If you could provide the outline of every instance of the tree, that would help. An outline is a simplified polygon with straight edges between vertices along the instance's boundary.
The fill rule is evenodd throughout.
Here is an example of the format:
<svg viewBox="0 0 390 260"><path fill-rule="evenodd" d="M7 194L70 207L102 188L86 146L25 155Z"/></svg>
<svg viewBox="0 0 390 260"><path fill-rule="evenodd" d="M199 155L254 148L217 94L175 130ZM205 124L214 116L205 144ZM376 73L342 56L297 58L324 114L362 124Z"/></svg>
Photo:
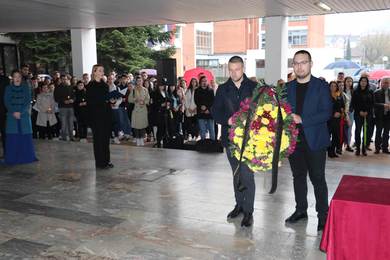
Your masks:
<svg viewBox="0 0 390 260"><path fill-rule="evenodd" d="M381 60L383 56L389 56L390 52L390 34L379 33L379 34L368 35L362 38L361 42L362 42L363 47L364 51L363 56L364 54L364 60L368 65L372 65L378 63L382 63L382 60Z"/></svg>
<svg viewBox="0 0 390 260"><path fill-rule="evenodd" d="M164 32L161 26L156 26L98 29L96 30L97 44L97 59L108 71L113 70L120 72L134 72L143 68L154 68L158 59L171 57L175 52L174 47L168 46L173 32ZM6 35L18 42L19 49L21 53L21 59L22 63L36 64L36 68L44 65L46 72L49 70L59 70L71 72L72 63L71 58L71 42L70 31L59 31L57 32L21 33L10 33ZM155 49L156 46L161 46L160 50Z"/></svg>
<svg viewBox="0 0 390 260"><path fill-rule="evenodd" d="M143 68L154 68L158 59L163 58L168 58L173 55L175 51L173 47L167 47L160 50L154 50L153 47L160 45L161 47L168 44L172 36L172 32L162 32L161 27L159 26L145 26L143 27L131 27L125 28L103 29L97 30L97 40L98 62L104 65L105 68L109 70L114 70L118 72L134 72Z"/></svg>
<svg viewBox="0 0 390 260"><path fill-rule="evenodd" d="M51 69L56 70L58 69L69 70L71 63L71 50L70 31L58 31L54 32L43 32L21 33L9 33L5 35L18 42L22 63L35 64L37 70L42 64L45 70Z"/></svg>

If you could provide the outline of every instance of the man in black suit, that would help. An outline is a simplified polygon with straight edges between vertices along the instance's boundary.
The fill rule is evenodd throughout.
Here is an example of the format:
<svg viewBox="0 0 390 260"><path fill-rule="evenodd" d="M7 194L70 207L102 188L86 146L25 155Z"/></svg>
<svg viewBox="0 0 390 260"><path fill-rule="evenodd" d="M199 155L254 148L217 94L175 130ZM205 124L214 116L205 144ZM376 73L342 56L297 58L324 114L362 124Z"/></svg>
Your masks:
<svg viewBox="0 0 390 260"><path fill-rule="evenodd" d="M6 109L4 103L4 94L6 86L9 85L9 78L2 74L0 74L0 131L2 144L3 150L3 155L5 152L5 133L6 113Z"/></svg>
<svg viewBox="0 0 390 260"><path fill-rule="evenodd" d="M217 123L222 125L221 138L222 136L222 143L226 150L227 156L233 172L234 173L240 163L231 152L229 148L228 129L232 123L232 115L240 109L240 102L251 97L256 86L256 83L248 79L244 72L244 63L242 58L238 56L234 56L229 60L228 67L230 76L228 81L218 87L211 111L213 117ZM247 165L242 164L240 168L240 180L247 189L241 190L238 187L238 182L237 178L233 178L233 181L236 204L233 210L228 214L227 218L232 219L238 217L242 212L244 216L241 222L241 226L248 227L253 224L253 218L255 191L255 187L254 174Z"/></svg>
<svg viewBox="0 0 390 260"><path fill-rule="evenodd" d="M375 148L375 154L379 154L381 148L383 153L390 154L388 147L389 134L390 126L390 93L389 89L390 85L390 77L387 76L381 79L381 88L375 91L374 96L374 108L376 129Z"/></svg>

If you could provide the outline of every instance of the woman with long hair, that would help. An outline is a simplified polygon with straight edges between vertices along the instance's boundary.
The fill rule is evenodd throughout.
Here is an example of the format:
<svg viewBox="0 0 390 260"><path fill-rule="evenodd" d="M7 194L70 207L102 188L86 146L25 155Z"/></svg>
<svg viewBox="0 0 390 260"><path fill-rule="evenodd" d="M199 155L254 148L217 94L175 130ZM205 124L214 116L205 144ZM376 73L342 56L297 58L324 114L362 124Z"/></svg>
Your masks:
<svg viewBox="0 0 390 260"><path fill-rule="evenodd" d="M136 141L137 146L144 146L144 140L146 129L148 126L148 114L147 105L149 104L150 98L149 94L147 89L143 87L143 80L141 76L136 76L136 85L131 94L129 93L128 102L134 104L134 108L132 113L132 117L131 126L134 128Z"/></svg>
<svg viewBox="0 0 390 260"><path fill-rule="evenodd" d="M186 90L185 95L185 116L184 120L185 130L185 139L196 141L197 138L199 134L199 132L196 115L197 113L197 106L196 106L194 98L195 90L198 86L198 82L196 78L192 78L188 87Z"/></svg>
<svg viewBox="0 0 390 260"><path fill-rule="evenodd" d="M340 121L345 107L343 99L342 99L339 87L336 81L331 81L329 84L332 99L333 107L332 116L330 120L328 122L328 127L331 137L331 145L328 149L328 155L331 159L332 158L338 157L335 150L340 149Z"/></svg>
<svg viewBox="0 0 390 260"><path fill-rule="evenodd" d="M178 94L178 88L174 85L170 85L168 89L168 95L170 106L170 110L171 112L169 117L168 118L168 131L171 136L176 135L178 135L180 132L181 114L182 116L181 109L182 105L180 96Z"/></svg>
<svg viewBox="0 0 390 260"><path fill-rule="evenodd" d="M367 157L366 149L366 145L368 145L369 129L369 125L372 118L372 112L374 104L373 93L369 89L369 81L367 77L361 77L359 81L358 85L356 89L352 95L351 106L354 112L355 128L355 139L356 149L355 153L358 157L360 154L360 148L362 148L362 154Z"/></svg>
<svg viewBox="0 0 390 260"><path fill-rule="evenodd" d="M345 77L344 82L344 89L343 87L344 96L343 94L345 105L345 116L347 123L345 126L345 135L344 142L346 145L346 151L351 152L353 152L353 150L350 146L351 141L351 137L353 122L353 111L350 105L351 105L351 101L353 93L353 81L352 77L347 76L349 77Z"/></svg>
<svg viewBox="0 0 390 260"><path fill-rule="evenodd" d="M18 70L14 70L11 75L12 77L12 83L6 87L4 97L4 103L7 110L6 128L5 157L5 164L12 165L29 163L37 161L33 145L32 136L32 126L30 113L31 95L31 91L29 87L22 82L22 73Z"/></svg>
<svg viewBox="0 0 390 260"><path fill-rule="evenodd" d="M98 64L93 66L92 70L91 79L86 88L86 96L87 108L89 120L89 124L92 130L93 136L93 142L95 161L96 168L101 169L108 169L114 167L110 160L110 150L109 148L111 132L112 120L111 116L112 116L110 104L108 99L109 87L103 80L104 72L104 67Z"/></svg>

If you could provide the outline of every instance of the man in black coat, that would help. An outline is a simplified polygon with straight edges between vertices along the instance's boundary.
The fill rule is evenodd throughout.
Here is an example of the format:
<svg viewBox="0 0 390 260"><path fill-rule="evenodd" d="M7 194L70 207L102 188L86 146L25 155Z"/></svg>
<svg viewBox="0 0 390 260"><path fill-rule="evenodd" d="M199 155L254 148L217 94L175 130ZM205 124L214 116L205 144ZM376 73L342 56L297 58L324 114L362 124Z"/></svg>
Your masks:
<svg viewBox="0 0 390 260"><path fill-rule="evenodd" d="M390 85L390 77L387 76L381 79L381 89L376 90L374 94L374 108L376 129L375 146L375 154L379 153L382 148L382 153L390 154L388 147L389 134L390 126L390 93L389 89Z"/></svg>
<svg viewBox="0 0 390 260"><path fill-rule="evenodd" d="M222 126L222 144L226 149L227 156L233 172L235 172L239 163L237 159L231 152L229 148L228 130L232 122L231 116L240 109L240 102L247 98L251 97L256 86L256 83L248 79L244 73L244 63L241 57L237 56L233 56L229 61L228 65L230 77L227 82L219 86L211 110L212 115L216 122ZM238 189L238 178L233 178L233 183L236 203L235 208L227 215L228 219L232 219L238 217L241 213L245 214L240 225L247 227L251 226L253 222L253 217L255 190L254 174L247 165L241 163L240 172L240 183L247 188L243 190Z"/></svg>
<svg viewBox="0 0 390 260"><path fill-rule="evenodd" d="M207 78L203 75L199 80L200 87L195 90L194 99L195 103L197 107L197 115L198 123L200 131L201 139L204 140L206 136L208 130L211 141L216 139L215 135L214 122L213 118L210 112L211 107L214 101L214 92L209 86L207 82Z"/></svg>
<svg viewBox="0 0 390 260"><path fill-rule="evenodd" d="M4 94L6 86L9 85L9 81L8 77L5 76L0 74L0 131L2 144L3 150L3 155L5 152L5 133L6 113L6 108L4 102Z"/></svg>

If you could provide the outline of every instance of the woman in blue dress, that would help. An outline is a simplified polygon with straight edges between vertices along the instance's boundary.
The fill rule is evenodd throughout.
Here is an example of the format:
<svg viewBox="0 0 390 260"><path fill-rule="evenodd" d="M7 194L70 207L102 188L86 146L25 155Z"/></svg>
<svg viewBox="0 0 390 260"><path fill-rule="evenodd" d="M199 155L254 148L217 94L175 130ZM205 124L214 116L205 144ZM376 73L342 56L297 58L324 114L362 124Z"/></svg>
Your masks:
<svg viewBox="0 0 390 260"><path fill-rule="evenodd" d="M22 76L19 70L12 71L12 83L6 87L4 98L4 102L7 110L6 131L6 143L5 164L10 165L29 163L37 161L33 145L32 136L32 129L30 112L31 100L31 91L27 85L22 84Z"/></svg>

